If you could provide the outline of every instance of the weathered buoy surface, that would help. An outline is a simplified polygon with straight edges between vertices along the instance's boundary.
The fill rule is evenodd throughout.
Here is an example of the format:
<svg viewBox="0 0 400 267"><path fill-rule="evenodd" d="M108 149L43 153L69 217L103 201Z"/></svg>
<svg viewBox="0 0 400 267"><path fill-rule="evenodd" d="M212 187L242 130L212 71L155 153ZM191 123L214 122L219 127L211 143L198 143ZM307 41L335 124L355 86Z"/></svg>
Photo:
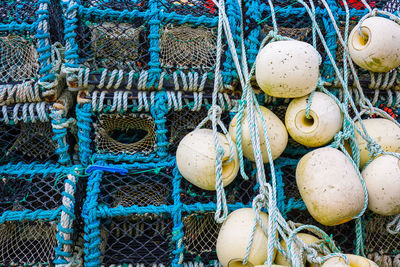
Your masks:
<svg viewBox="0 0 400 267"><path fill-rule="evenodd" d="M243 266L242 264L251 235L254 223L255 213L253 209L249 208L241 208L230 213L223 224L218 235L216 246L217 257L223 267ZM265 235L260 225L257 224L252 245L246 266L263 265L267 258L268 240L267 235ZM260 215L263 223L267 228L268 222L268 214L261 212Z"/></svg>
<svg viewBox="0 0 400 267"><path fill-rule="evenodd" d="M282 154L285 149L287 145L288 139L288 134L285 126L281 120L270 110L262 106L260 106L261 111L267 128L268 137L272 155L273 159L277 158ZM247 119L247 114L245 110L244 116L242 122L242 149L244 157L252 161L255 161L252 142L251 141L249 125ZM268 163L269 162L262 124L261 119L257 113L257 118L258 130L260 138L260 145L262 154L263 162ZM232 120L229 127L229 133L232 139L236 142L237 137L236 133L238 124L238 121L237 123L238 113Z"/></svg>
<svg viewBox="0 0 400 267"><path fill-rule="evenodd" d="M215 170L216 166L216 150L214 144L214 140L213 131L209 129L199 129L190 133L183 138L179 144L176 153L177 166L183 177L191 183L205 190L215 190L216 178ZM222 177L224 186L229 185L237 175L239 168L239 162L236 149L236 146L234 146L235 151L233 160L229 163L226 162L229 160L230 150L229 144L226 136L218 132L218 140L225 152L223 156Z"/></svg>
<svg viewBox="0 0 400 267"><path fill-rule="evenodd" d="M383 155L376 158L369 163L362 172L363 177L368 191L368 208L375 213L386 216L400 214L400 160L394 156L388 155Z"/></svg>
<svg viewBox="0 0 400 267"><path fill-rule="evenodd" d="M303 233L298 233L297 235L304 243L308 245L316 242L320 240L316 237L312 235ZM280 265L281 266L292 266L287 261L283 255L278 252L275 261L275 263ZM287 250L287 245L285 241L283 240L281 240L280 244L285 250L286 252ZM309 267L313 267L316 265L310 264L312 263L307 262L306 266ZM296 248L294 248L298 250L297 246L295 244Z"/></svg>
<svg viewBox="0 0 400 267"><path fill-rule="evenodd" d="M267 44L259 53L256 59L256 79L259 86L265 93L271 96L288 98L301 97L311 93L316 87L318 82L320 57L318 51L312 45L301 41L292 40L288 41L278 41Z"/></svg>
<svg viewBox="0 0 400 267"><path fill-rule="evenodd" d="M396 124L391 121L387 119L379 118L373 118L371 119L362 120L368 134L378 144L379 144L384 151L400 153L400 128ZM370 158L368 149L367 148L367 141L360 136L356 130L355 133L355 137L360 149L360 169L367 163ZM357 121L356 126L361 130L361 125Z"/></svg>
<svg viewBox="0 0 400 267"><path fill-rule="evenodd" d="M364 194L361 182L356 170L352 165L351 161L339 150L329 147L315 149L303 156L299 162L296 169L296 180L299 191L307 209L315 220L322 224L329 226L338 225L349 221L361 212L364 204Z"/></svg>
<svg viewBox="0 0 400 267"><path fill-rule="evenodd" d="M350 34L348 43L349 53L353 61L359 66L367 70L375 72L386 72L392 70L400 65L400 25L391 20L380 17L371 17L366 19L362 22L360 31L357 25Z"/></svg>
<svg viewBox="0 0 400 267"><path fill-rule="evenodd" d="M343 258L339 257L335 257L328 259L325 263L320 266L323 267L378 267L378 265L372 261L366 258L359 256L351 254L345 254L347 257L350 263L350 265L346 264L345 260Z"/></svg>
<svg viewBox="0 0 400 267"><path fill-rule="evenodd" d="M294 140L303 145L310 147L318 147L327 144L333 139L335 134L342 128L343 116L339 107L331 97L321 92L315 92L312 98L309 114L311 118L307 118L306 113L306 109L309 97L309 96L293 99L289 105L285 117L285 124L290 135Z"/></svg>

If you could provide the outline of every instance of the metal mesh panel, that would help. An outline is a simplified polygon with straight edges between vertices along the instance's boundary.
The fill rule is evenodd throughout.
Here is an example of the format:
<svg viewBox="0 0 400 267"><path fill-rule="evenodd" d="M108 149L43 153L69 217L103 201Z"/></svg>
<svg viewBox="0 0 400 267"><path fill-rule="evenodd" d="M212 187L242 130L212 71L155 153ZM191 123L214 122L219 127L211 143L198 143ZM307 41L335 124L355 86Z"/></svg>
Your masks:
<svg viewBox="0 0 400 267"><path fill-rule="evenodd" d="M36 18L36 14L35 14L39 7L39 1L35 0L34 1L20 0L5 0L0 2L0 23L9 23L13 22L18 23L31 23L35 22Z"/></svg>
<svg viewBox="0 0 400 267"><path fill-rule="evenodd" d="M36 161L43 162L50 161L57 162L57 157L55 153L56 145L52 139L53 135L51 124L46 122L38 122L36 123L24 123L13 125L0 124L0 146L1 150L0 155L0 163L15 162L21 162L30 163Z"/></svg>
<svg viewBox="0 0 400 267"><path fill-rule="evenodd" d="M142 171L134 172L128 175L109 174L103 175L103 178L100 189L99 202L106 204L110 207L118 207L116 206L129 207L134 205L143 206L152 205L156 206L173 204L171 195L172 189L171 183L172 179L168 171L158 172L154 170L148 170L146 171Z"/></svg>
<svg viewBox="0 0 400 267"><path fill-rule="evenodd" d="M184 260L189 261L194 260L200 258L202 262L206 262L217 259L216 252L216 243L218 236L219 231L222 225L215 222L214 217L214 213L210 212L205 213L196 213L185 216L182 220L184 228L183 229L184 233L183 242L185 247L185 251Z"/></svg>
<svg viewBox="0 0 400 267"><path fill-rule="evenodd" d="M102 260L105 265L128 263L143 264L146 266L161 263L169 267L172 260L172 252L174 244L172 242L172 232L173 222L169 215L165 214L156 215L154 214L145 214L143 215L132 215L128 217L118 217L110 219L106 219L102 221L103 229L101 232L102 240L100 246L102 253Z"/></svg>
<svg viewBox="0 0 400 267"><path fill-rule="evenodd" d="M84 65L94 70L102 68L123 70L128 72L131 71L139 72L147 67L149 60L149 44L147 39L148 33L146 26L146 22L139 18L135 18L134 24L114 22L98 22L82 21L78 26L78 34L77 39L80 49L80 57Z"/></svg>
<svg viewBox="0 0 400 267"><path fill-rule="evenodd" d="M49 263L54 260L55 247L57 244L57 240L56 236L57 232L57 222L35 221L11 221L0 224L0 265L5 266L26 266L28 265Z"/></svg>
<svg viewBox="0 0 400 267"><path fill-rule="evenodd" d="M168 24L162 28L160 36L160 58L161 66L165 68L186 69L192 69L206 71L211 71L215 65L216 61L217 39L216 28L212 28L198 27L194 28L187 25L174 26L173 24Z"/></svg>
<svg viewBox="0 0 400 267"><path fill-rule="evenodd" d="M36 76L38 72L39 68L38 58L38 54L36 50L36 45L32 36L21 37L16 35L11 34L9 35L0 37L0 83L17 82L24 81L32 78Z"/></svg>
<svg viewBox="0 0 400 267"><path fill-rule="evenodd" d="M115 154L120 153L134 154L138 152L143 153L149 153L153 151L156 145L155 123L152 117L144 114L139 115L133 114L127 115L111 114L113 115L104 114L101 115L95 128L96 132L95 135L96 151L99 153L111 153Z"/></svg>

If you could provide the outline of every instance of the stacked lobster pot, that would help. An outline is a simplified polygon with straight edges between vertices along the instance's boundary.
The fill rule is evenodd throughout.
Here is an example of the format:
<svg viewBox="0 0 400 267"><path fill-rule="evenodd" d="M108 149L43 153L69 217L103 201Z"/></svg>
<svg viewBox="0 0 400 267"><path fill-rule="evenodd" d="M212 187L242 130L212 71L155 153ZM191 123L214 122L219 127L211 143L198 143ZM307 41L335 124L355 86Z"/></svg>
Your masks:
<svg viewBox="0 0 400 267"><path fill-rule="evenodd" d="M138 264L142 266L175 266L183 263L206 262L216 262L215 243L220 225L215 223L214 216L217 205L217 193L196 187L183 179L176 166L175 157L178 145L185 135L196 129L211 112L213 87L218 86L216 97L221 108L217 114L227 128L237 108L238 80L231 53L226 44L226 40L218 39L218 9L212 1L182 1L160 0L138 1L97 1L84 0L69 2L64 14L66 21L65 37L66 45L64 70L69 91L77 92L78 103L76 109L79 143L79 158L82 164L87 166L88 180L82 215L84 222L84 266L122 266L126 264ZM231 194L227 202L231 210L250 205L257 183L238 179L225 190ZM239 31L240 9L235 1L226 1L226 11L229 16L229 23L236 37ZM211 121L204 121L203 127L211 128ZM220 77L215 85L215 73Z"/></svg>
<svg viewBox="0 0 400 267"><path fill-rule="evenodd" d="M72 106L72 95L64 90L65 83L60 72L64 50L62 44L62 10L59 2L47 0L10 0L0 2L0 141L1 145L0 160L1 191L0 196L0 223L1 239L0 266L32 266L68 263L71 256L71 246L72 224L74 216L74 195L76 179L75 168L71 167L70 139L69 129L73 122L68 111Z"/></svg>

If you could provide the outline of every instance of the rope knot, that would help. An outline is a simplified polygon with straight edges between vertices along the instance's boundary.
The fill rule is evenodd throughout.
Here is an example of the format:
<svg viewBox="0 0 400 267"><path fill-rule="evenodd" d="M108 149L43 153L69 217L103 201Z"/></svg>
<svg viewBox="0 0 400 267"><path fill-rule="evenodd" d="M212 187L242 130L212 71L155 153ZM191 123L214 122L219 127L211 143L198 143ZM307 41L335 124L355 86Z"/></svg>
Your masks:
<svg viewBox="0 0 400 267"><path fill-rule="evenodd" d="M222 111L221 107L217 105L212 105L214 106L211 106L208 112L208 116L211 120L212 117L213 119L214 113L216 118L218 120L220 120L222 112Z"/></svg>
<svg viewBox="0 0 400 267"><path fill-rule="evenodd" d="M375 156L383 153L383 151L380 145L374 141L370 142L368 142L367 146L368 152L369 150L369 155L371 158L375 157Z"/></svg>

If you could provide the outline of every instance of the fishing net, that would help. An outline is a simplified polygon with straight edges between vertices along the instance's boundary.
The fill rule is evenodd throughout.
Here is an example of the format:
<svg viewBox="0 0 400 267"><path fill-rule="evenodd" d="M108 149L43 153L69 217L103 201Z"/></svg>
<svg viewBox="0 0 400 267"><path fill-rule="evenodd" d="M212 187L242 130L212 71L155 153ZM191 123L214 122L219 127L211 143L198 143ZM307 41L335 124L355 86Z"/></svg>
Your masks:
<svg viewBox="0 0 400 267"><path fill-rule="evenodd" d="M102 9L107 9L109 8L118 11L126 11L141 10L147 7L147 0L83 0L81 2L84 7L96 7Z"/></svg>
<svg viewBox="0 0 400 267"><path fill-rule="evenodd" d="M386 229L387 224L393 220L393 216L382 216L371 212L364 222L365 226L365 239L364 241L366 253L368 253L368 257L376 262L380 266L385 267L400 266L400 234L393 234L389 233Z"/></svg>
<svg viewBox="0 0 400 267"><path fill-rule="evenodd" d="M171 178L168 170L159 171L157 170L138 171L137 173L132 173L127 175L111 174L104 174L100 188L99 202L103 203L112 208L120 206L124 207L128 207L136 205L139 206L145 206L152 205L156 206L173 204L172 198L171 194L172 194Z"/></svg>
<svg viewBox="0 0 400 267"><path fill-rule="evenodd" d="M199 111L193 111L186 107L179 111L170 111L166 116L168 132L167 133L167 137L169 141L169 151L174 154L180 141L188 134L196 128L203 119L207 117L207 112L208 112L206 107L201 108ZM231 115L227 110L221 114L221 119L224 123L226 127L229 127L229 123L231 119ZM205 127L211 127L211 123L210 121L205 124Z"/></svg>
<svg viewBox="0 0 400 267"><path fill-rule="evenodd" d="M0 83L21 82L35 77L38 73L39 67L38 58L38 54L36 50L36 45L33 37L31 36L23 37L11 34L9 35L0 37Z"/></svg>
<svg viewBox="0 0 400 267"><path fill-rule="evenodd" d="M93 70L97 70L102 68L123 70L128 72L131 71L138 72L145 68L149 59L149 45L145 36L149 35L145 26L145 22L137 17L132 24L115 22L95 22L87 21L79 25L78 40L80 47L81 57L85 66Z"/></svg>
<svg viewBox="0 0 400 267"><path fill-rule="evenodd" d="M15 162L20 162L30 163L36 161L43 162L50 161L55 162L58 160L55 153L56 145L52 138L54 134L53 133L51 124L47 122L38 122L34 123L22 123L15 125L8 125L4 124L0 125L1 157L0 158L0 163Z"/></svg>
<svg viewBox="0 0 400 267"><path fill-rule="evenodd" d="M169 267L173 257L171 253L174 245L172 241L172 231L173 223L170 215L162 213L158 215L154 214L145 214L141 215L137 214L125 217L118 217L107 219L103 219L101 223L103 229L101 234L102 240L100 247L102 251L102 263L108 266L112 264L119 264L128 263L143 264L146 266L161 263Z"/></svg>
<svg viewBox="0 0 400 267"><path fill-rule="evenodd" d="M197 17L201 16L212 17L218 15L218 11L215 5L212 0L157 0L162 10L168 11L170 13L174 12L180 15L189 15Z"/></svg>
<svg viewBox="0 0 400 267"><path fill-rule="evenodd" d="M162 67L167 68L200 70L209 72L214 67L216 62L217 40L216 28L211 28L199 27L195 28L187 25L181 25L177 26L172 24L167 24L162 28L160 36L160 62Z"/></svg>
<svg viewBox="0 0 400 267"><path fill-rule="evenodd" d="M98 122L95 127L96 132L95 137L96 151L99 153L109 153L116 154L120 153L133 154L140 152L141 153L147 154L155 150L156 144L155 124L152 117L144 114L137 115L137 114L122 115L116 114L102 114L99 118Z"/></svg>
<svg viewBox="0 0 400 267"><path fill-rule="evenodd" d="M18 23L34 23L37 18L36 12L39 7L39 1L37 0L32 1L22 0L7 0L3 1L0 1L0 22L5 24L13 22Z"/></svg>
<svg viewBox="0 0 400 267"><path fill-rule="evenodd" d="M247 204L251 204L252 201L256 194L258 186L253 176L248 179L250 180L244 180L239 174L233 182L224 188L226 196L227 203L230 204L240 203ZM209 191L201 189L195 186L184 179L182 179L181 184L181 202L185 204L198 204L200 203L207 204L211 202L217 203L217 197L215 191Z"/></svg>
<svg viewBox="0 0 400 267"><path fill-rule="evenodd" d="M201 261L206 262L217 259L216 252L216 243L221 224L216 223L214 217L214 212L207 212L205 213L196 213L185 216L182 220L183 224L183 228L184 234L183 241L185 249L184 261L190 261L201 257Z"/></svg>
<svg viewBox="0 0 400 267"><path fill-rule="evenodd" d="M23 266L41 264L49 264L54 261L55 253L55 248L57 244L57 222L52 221L50 222L41 220L31 221L23 220L25 221L10 221L0 224L0 265L5 266Z"/></svg>

